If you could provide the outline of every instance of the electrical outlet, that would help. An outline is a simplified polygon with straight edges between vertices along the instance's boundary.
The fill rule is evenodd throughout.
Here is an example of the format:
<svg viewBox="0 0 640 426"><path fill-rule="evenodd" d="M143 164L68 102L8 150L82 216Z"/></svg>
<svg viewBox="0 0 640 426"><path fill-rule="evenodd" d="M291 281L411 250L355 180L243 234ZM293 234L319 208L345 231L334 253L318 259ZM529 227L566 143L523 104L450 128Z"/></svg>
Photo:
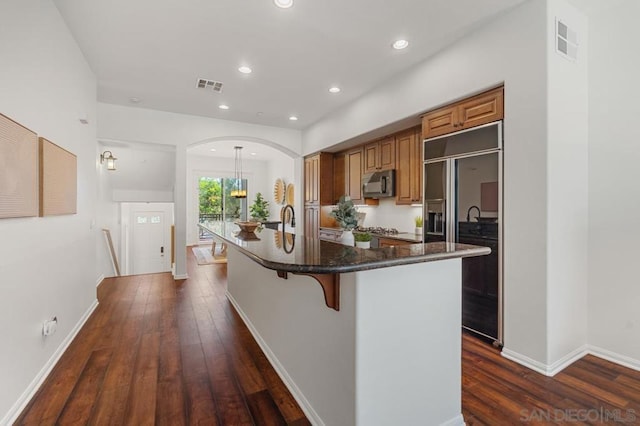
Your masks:
<svg viewBox="0 0 640 426"><path fill-rule="evenodd" d="M48 336L53 334L56 332L57 326L57 317L53 317L52 319L44 321L43 326L42 333L44 336Z"/></svg>

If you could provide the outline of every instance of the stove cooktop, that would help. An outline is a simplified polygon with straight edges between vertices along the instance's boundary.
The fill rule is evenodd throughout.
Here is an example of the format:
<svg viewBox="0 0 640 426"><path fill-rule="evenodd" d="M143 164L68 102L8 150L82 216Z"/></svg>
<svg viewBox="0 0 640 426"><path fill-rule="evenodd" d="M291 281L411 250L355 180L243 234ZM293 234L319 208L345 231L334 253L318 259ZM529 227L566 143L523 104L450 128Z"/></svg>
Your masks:
<svg viewBox="0 0 640 426"><path fill-rule="evenodd" d="M372 234L387 235L395 235L400 234L398 230L394 228L374 227L358 227L357 226L356 231L367 232Z"/></svg>

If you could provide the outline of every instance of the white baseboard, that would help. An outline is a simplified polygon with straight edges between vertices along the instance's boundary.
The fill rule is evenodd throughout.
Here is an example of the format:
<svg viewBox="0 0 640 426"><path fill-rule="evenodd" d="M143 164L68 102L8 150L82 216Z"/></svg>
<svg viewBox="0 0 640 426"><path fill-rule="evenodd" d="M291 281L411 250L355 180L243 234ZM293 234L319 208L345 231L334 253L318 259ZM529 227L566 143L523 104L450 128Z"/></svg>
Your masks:
<svg viewBox="0 0 640 426"><path fill-rule="evenodd" d="M640 371L640 360L639 360L604 349L593 345L588 345L589 353L595 356L623 366L629 368Z"/></svg>
<svg viewBox="0 0 640 426"><path fill-rule="evenodd" d="M104 274L101 274L98 278L96 282L96 287L98 287L102 282L105 278Z"/></svg>
<svg viewBox="0 0 640 426"><path fill-rule="evenodd" d="M230 293L227 290L226 296L235 308L245 324L248 328L265 355L304 413L308 419L313 425L320 426L324 426L325 424L316 412L284 368L275 355L256 329ZM450 426L457 426L457 423L446 424ZM461 425L465 425L462 421Z"/></svg>
<svg viewBox="0 0 640 426"><path fill-rule="evenodd" d="M552 364L548 365L506 348L501 351L502 356L508 359L546 376L552 377L574 362L588 354L589 352L587 345L584 345L571 352Z"/></svg>
<svg viewBox="0 0 640 426"><path fill-rule="evenodd" d="M50 358L11 408L0 421L0 425L6 425L13 424L46 379L75 337L98 305L98 300L96 299L87 310Z"/></svg>
<svg viewBox="0 0 640 426"><path fill-rule="evenodd" d="M188 279L188 274L184 273L186 274L177 274L179 275L173 274L174 281L175 280L184 280Z"/></svg>

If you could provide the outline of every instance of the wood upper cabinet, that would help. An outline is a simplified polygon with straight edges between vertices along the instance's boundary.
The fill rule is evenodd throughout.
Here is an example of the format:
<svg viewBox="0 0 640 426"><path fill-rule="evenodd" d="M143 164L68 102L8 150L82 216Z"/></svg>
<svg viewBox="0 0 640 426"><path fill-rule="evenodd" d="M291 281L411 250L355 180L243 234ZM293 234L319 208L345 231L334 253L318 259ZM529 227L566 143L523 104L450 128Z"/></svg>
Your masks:
<svg viewBox="0 0 640 426"><path fill-rule="evenodd" d="M398 134L395 139L396 153L396 204L407 204L420 203L422 200L422 176L423 172L422 149L422 138L420 128L418 127Z"/></svg>
<svg viewBox="0 0 640 426"><path fill-rule="evenodd" d="M422 133L424 138L430 138L477 126L499 120L504 117L504 89L500 87L445 107L430 112L424 115L422 119Z"/></svg>
<svg viewBox="0 0 640 426"><path fill-rule="evenodd" d="M394 169L396 166L395 156L396 152L395 145L395 137L389 137L382 140L367 144L364 147L364 166L363 173L368 173L377 171Z"/></svg>
<svg viewBox="0 0 640 426"><path fill-rule="evenodd" d="M345 194L349 196L355 204L361 204L364 202L364 198L362 194L362 177L363 171L364 151L362 147L361 147L347 151L345 155Z"/></svg>
<svg viewBox="0 0 640 426"><path fill-rule="evenodd" d="M306 157L304 163L304 201L305 205L315 205L332 204L334 200L333 195L333 154L327 153L320 153Z"/></svg>
<svg viewBox="0 0 640 426"><path fill-rule="evenodd" d="M336 204L341 196L347 194L346 185L346 153L343 152L335 154L334 159L334 176L333 180L334 190L334 199L332 204Z"/></svg>

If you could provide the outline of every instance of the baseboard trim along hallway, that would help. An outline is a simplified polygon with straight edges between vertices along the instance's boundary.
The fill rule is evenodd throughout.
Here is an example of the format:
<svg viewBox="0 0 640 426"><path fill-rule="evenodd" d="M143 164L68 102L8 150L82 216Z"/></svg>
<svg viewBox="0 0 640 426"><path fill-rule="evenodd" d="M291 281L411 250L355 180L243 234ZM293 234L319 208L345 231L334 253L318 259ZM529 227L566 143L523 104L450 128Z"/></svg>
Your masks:
<svg viewBox="0 0 640 426"><path fill-rule="evenodd" d="M98 301L96 298L63 341L47 362L25 390L2 420L0 420L0 425L6 425L13 424L47 378L78 333L82 328L91 315L98 306Z"/></svg>

